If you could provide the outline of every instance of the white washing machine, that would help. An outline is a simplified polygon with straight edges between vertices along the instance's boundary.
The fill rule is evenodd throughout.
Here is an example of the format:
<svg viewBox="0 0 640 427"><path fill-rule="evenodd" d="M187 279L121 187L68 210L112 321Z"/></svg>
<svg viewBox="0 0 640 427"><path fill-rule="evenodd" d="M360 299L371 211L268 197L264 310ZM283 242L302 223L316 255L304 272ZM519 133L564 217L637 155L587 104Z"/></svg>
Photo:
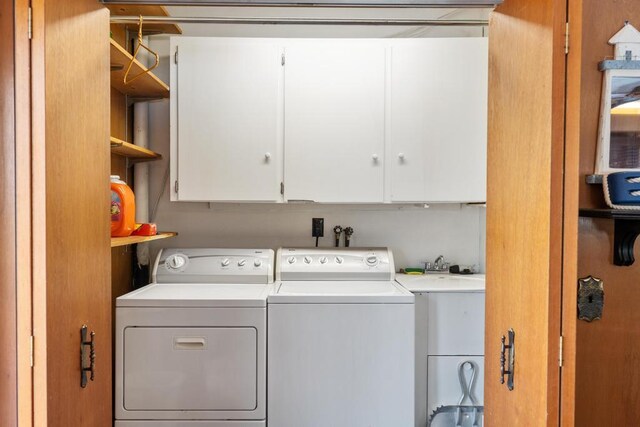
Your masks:
<svg viewBox="0 0 640 427"><path fill-rule="evenodd" d="M276 259L276 281L274 289L268 298L268 411L269 427L414 427L414 296L394 280L394 264L391 251L379 248L363 249L314 248L310 249L279 249Z"/></svg>
<svg viewBox="0 0 640 427"><path fill-rule="evenodd" d="M274 254L271 250L205 249L164 249L158 255L153 270L153 283L116 299L116 314L115 427L264 427L266 423L266 301L273 278Z"/></svg>

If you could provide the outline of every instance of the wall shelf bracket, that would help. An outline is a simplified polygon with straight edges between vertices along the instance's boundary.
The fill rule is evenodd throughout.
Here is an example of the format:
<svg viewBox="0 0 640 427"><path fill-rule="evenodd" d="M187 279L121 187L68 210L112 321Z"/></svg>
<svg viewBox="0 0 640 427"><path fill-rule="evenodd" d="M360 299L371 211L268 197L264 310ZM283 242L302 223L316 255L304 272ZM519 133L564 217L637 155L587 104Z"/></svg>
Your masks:
<svg viewBox="0 0 640 427"><path fill-rule="evenodd" d="M630 221L628 220L616 219L614 225L614 264L618 266L631 266L634 262L634 245L637 238L640 233L640 221Z"/></svg>
<svg viewBox="0 0 640 427"><path fill-rule="evenodd" d="M634 254L634 244L640 234L640 211L636 210L602 209L580 209L580 217L602 218L614 220L613 262L616 266L629 266L633 265L635 261Z"/></svg>

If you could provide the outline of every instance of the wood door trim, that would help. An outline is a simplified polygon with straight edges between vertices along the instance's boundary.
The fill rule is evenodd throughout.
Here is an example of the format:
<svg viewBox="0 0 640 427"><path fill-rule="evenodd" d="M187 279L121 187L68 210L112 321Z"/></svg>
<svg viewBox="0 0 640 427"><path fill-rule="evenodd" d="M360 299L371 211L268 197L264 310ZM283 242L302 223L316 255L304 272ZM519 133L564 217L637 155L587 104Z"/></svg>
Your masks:
<svg viewBox="0 0 640 427"><path fill-rule="evenodd" d="M570 31L569 50L567 57L567 69L565 106L565 137L564 216L562 312L561 320L563 343L563 355L560 384L561 388L560 407L560 427L575 427L575 401L577 296L575 284L578 276L578 236L580 181L580 112L582 79L581 77L582 27L582 1L569 1L567 16Z"/></svg>
<svg viewBox="0 0 640 427"><path fill-rule="evenodd" d="M549 376L547 384L547 408L550 415L547 421L547 426L557 426L561 418L561 363L560 344L562 332L562 308L564 261L564 243L570 244L572 238L577 243L577 234L565 236L565 213L566 141L565 133L566 121L566 93L567 59L565 48L565 35L566 31L568 0L553 1L554 11L553 58L552 103L552 136L550 207L550 249L549 277L550 283L549 294L548 367Z"/></svg>
<svg viewBox="0 0 640 427"><path fill-rule="evenodd" d="M13 2L1 2L0 7L0 27L5 30L0 40L0 52L5 60L0 66L0 209L0 225L3 231L3 236L0 240L0 246L3 256L0 260L0 336L3 349L0 355L0 396L0 425L15 425L17 421L17 377L17 266L16 245L17 233L16 203L17 199L16 178L16 109L15 79L16 73L15 65L14 20L15 6Z"/></svg>
<svg viewBox="0 0 640 427"><path fill-rule="evenodd" d="M33 426L33 373L31 365L31 354L33 325L32 320L32 281L31 208L31 50L28 25L29 0L15 0L15 30L16 98L16 169L17 197L16 201L17 231L16 251L17 259L17 317L18 339L17 355L18 365L18 425L23 426Z"/></svg>
<svg viewBox="0 0 640 427"><path fill-rule="evenodd" d="M32 263L32 298L34 347L33 391L33 425L47 425L47 331L46 252L47 245L46 232L46 190L45 109L45 34L46 30L45 21L45 0L32 0L32 34L31 53L32 81L31 85L32 95L32 150L31 154L32 166Z"/></svg>

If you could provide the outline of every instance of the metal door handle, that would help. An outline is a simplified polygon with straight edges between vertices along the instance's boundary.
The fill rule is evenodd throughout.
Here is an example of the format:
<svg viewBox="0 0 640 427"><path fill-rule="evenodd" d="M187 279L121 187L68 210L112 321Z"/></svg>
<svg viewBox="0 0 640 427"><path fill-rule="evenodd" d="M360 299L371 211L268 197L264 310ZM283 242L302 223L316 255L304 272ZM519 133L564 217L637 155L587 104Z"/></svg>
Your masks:
<svg viewBox="0 0 640 427"><path fill-rule="evenodd" d="M514 390L514 378L515 356L515 333L513 329L509 329L508 334L508 342L506 342L507 338L503 335L501 339L500 368L500 380L501 384L505 384L505 376L507 376L507 386L509 390ZM506 354L508 349L508 357Z"/></svg>
<svg viewBox="0 0 640 427"><path fill-rule="evenodd" d="M95 332L91 331L89 335L91 340L87 340L87 336L88 328L86 324L81 327L81 343L80 354L81 376L81 387L85 388L88 382L87 375L88 371L90 374L89 378L92 382L94 380L95 356L96 358L95 347ZM89 352L88 356L89 362L89 366L84 366L87 358L86 347L89 346Z"/></svg>

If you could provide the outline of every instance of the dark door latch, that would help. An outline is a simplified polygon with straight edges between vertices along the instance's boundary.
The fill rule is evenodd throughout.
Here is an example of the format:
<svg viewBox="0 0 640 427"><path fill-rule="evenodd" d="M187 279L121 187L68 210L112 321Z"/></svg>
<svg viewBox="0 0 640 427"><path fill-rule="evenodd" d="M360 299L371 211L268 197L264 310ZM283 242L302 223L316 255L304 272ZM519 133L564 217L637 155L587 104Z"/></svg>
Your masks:
<svg viewBox="0 0 640 427"><path fill-rule="evenodd" d="M87 340L87 336L88 328L86 324L81 327L81 339L80 356L81 378L81 387L85 388L88 382L87 373L90 373L89 379L93 382L94 378L95 356L96 356L94 342L95 332L91 331L89 335L91 340ZM89 347L88 358L87 356L87 347ZM88 367L86 366L87 358L89 363Z"/></svg>
<svg viewBox="0 0 640 427"><path fill-rule="evenodd" d="M500 369L501 378L500 379L501 384L505 384L505 375L507 378L506 382L508 388L510 391L514 389L514 378L515 356L515 333L513 329L509 329L508 334L508 343L507 338L503 335L501 339ZM507 351L509 355L506 355Z"/></svg>

